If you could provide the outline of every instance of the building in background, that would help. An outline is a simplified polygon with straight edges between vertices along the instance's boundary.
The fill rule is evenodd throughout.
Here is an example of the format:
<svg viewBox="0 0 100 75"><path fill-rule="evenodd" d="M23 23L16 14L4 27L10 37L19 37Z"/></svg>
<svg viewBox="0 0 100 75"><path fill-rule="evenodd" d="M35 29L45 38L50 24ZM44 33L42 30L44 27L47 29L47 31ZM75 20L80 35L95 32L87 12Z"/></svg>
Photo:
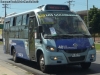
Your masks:
<svg viewBox="0 0 100 75"><path fill-rule="evenodd" d="M75 12L79 15L80 15L80 16L84 21L84 16L87 16L87 10L81 10L83 11L79 11Z"/></svg>
<svg viewBox="0 0 100 75"><path fill-rule="evenodd" d="M4 17L0 17L0 24L3 24L4 22Z"/></svg>
<svg viewBox="0 0 100 75"><path fill-rule="evenodd" d="M2 39L2 32L4 21L4 17L0 17L0 42Z"/></svg>

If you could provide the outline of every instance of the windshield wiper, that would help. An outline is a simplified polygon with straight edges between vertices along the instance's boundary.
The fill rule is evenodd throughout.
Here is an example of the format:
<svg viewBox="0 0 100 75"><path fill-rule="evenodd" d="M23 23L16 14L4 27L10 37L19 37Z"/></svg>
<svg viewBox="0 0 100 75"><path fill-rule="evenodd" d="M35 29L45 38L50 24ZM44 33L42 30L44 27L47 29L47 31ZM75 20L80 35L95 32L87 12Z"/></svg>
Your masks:
<svg viewBox="0 0 100 75"><path fill-rule="evenodd" d="M63 34L57 35L59 34L55 35L47 35L43 38L48 39L63 39L61 38L65 39L68 38L68 39L76 37L78 38L79 37L87 37L85 38L91 37L91 35L83 34Z"/></svg>
<svg viewBox="0 0 100 75"><path fill-rule="evenodd" d="M62 34L60 35L56 35L52 37L64 38L62 39L66 38L64 39L68 38L72 38L73 36L74 35L66 34Z"/></svg>
<svg viewBox="0 0 100 75"><path fill-rule="evenodd" d="M85 37L91 37L91 35L83 34L81 34Z"/></svg>
<svg viewBox="0 0 100 75"><path fill-rule="evenodd" d="M69 32L69 34L79 34L79 32L75 31L73 32Z"/></svg>
<svg viewBox="0 0 100 75"><path fill-rule="evenodd" d="M73 35L69 34L63 34L59 36L67 37L71 37Z"/></svg>
<svg viewBox="0 0 100 75"><path fill-rule="evenodd" d="M45 39L49 39L47 38L52 39L56 39L67 38L71 38L73 36L68 34L60 35L56 34L58 35L47 35L46 34Z"/></svg>

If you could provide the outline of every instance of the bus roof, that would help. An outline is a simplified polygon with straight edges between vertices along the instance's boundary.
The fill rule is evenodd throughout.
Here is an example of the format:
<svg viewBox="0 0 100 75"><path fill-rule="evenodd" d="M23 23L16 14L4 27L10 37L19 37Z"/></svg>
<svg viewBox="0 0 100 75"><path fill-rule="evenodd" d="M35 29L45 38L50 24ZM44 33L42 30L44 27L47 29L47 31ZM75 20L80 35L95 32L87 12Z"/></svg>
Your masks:
<svg viewBox="0 0 100 75"><path fill-rule="evenodd" d="M8 18L20 15L29 13L34 11L35 13L41 11L47 11L51 10L49 11L54 10L69 10L69 7L67 5L61 4L44 4L46 5L42 5L38 7L37 8L37 9L30 10L28 11L16 14L7 16L6 18Z"/></svg>
<svg viewBox="0 0 100 75"><path fill-rule="evenodd" d="M9 15L5 18L8 18L20 15L29 13L33 11L36 12L41 11L38 9L33 9L35 10L31 10L24 12L12 15Z"/></svg>

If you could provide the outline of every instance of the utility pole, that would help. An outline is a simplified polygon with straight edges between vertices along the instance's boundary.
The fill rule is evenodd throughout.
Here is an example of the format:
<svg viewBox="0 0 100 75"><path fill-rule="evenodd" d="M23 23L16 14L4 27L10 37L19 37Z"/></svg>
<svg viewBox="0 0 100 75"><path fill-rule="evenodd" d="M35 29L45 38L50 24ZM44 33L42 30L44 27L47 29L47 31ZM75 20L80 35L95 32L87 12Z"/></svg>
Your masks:
<svg viewBox="0 0 100 75"><path fill-rule="evenodd" d="M72 2L76 2L72 0L71 0L67 1L67 2L69 6L69 10L70 9L72 8L70 7Z"/></svg>
<svg viewBox="0 0 100 75"><path fill-rule="evenodd" d="M6 9L7 8L9 8L7 6L9 5L7 4L6 3L1 5L5 6L1 8L5 8L5 18L7 14Z"/></svg>
<svg viewBox="0 0 100 75"><path fill-rule="evenodd" d="M89 24L88 23L89 23L88 16L88 0L87 0L87 25L89 28Z"/></svg>

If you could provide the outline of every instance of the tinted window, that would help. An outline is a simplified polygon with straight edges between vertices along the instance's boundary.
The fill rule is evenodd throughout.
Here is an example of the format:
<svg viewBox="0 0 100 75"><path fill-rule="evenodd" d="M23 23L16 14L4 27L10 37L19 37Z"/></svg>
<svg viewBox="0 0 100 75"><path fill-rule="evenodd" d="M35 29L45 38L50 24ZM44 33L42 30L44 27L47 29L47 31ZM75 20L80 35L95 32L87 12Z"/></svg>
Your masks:
<svg viewBox="0 0 100 75"><path fill-rule="evenodd" d="M23 15L23 20L22 25L27 25L29 21L29 16L30 15L27 14Z"/></svg>
<svg viewBox="0 0 100 75"><path fill-rule="evenodd" d="M11 18L10 22L10 26L13 26L13 18Z"/></svg>
<svg viewBox="0 0 100 75"><path fill-rule="evenodd" d="M22 21L22 16L18 16L17 18L16 25L19 25L17 26L21 25Z"/></svg>

